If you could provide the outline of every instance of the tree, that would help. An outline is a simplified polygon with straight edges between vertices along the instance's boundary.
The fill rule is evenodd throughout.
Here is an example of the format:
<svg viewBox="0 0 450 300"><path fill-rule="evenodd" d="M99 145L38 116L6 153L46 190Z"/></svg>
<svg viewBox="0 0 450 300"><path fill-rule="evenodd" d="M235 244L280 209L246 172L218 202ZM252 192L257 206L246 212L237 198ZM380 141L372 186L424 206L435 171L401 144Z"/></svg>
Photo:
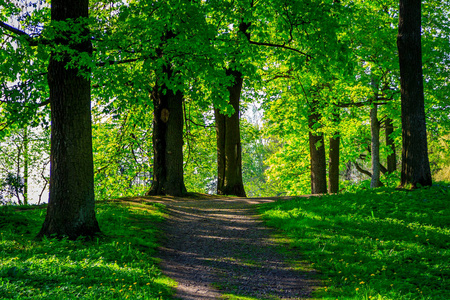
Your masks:
<svg viewBox="0 0 450 300"><path fill-rule="evenodd" d="M401 180L401 186L405 187L409 185L414 188L421 186L428 186L432 184L430 166L428 156L427 138L425 116L422 65L421 36L421 0L400 0L399 26L398 31L397 44L399 56L401 92L402 130L402 157Z"/></svg>
<svg viewBox="0 0 450 300"><path fill-rule="evenodd" d="M242 153L239 122L240 114L239 100L241 95L243 80L243 74L239 71L234 71L227 69L227 74L234 79L234 83L228 88L229 94L229 100L235 112L229 117L221 113L219 109L215 109L215 114L217 138L218 181L217 188L218 195L234 195L242 197L246 196L243 184L242 169Z"/></svg>
<svg viewBox="0 0 450 300"><path fill-rule="evenodd" d="M379 137L380 127L380 123L377 116L378 112L378 105L373 103L370 110L371 132L371 153L372 169L371 182L370 187L375 188L381 186L380 177L380 142Z"/></svg>
<svg viewBox="0 0 450 300"><path fill-rule="evenodd" d="M387 173L393 173L396 169L397 162L396 155L396 150L393 137L394 129L393 121L390 117L386 117L385 122L385 142L386 146L390 152L387 156Z"/></svg>
<svg viewBox="0 0 450 300"><path fill-rule="evenodd" d="M336 128L336 130L329 139L329 149L328 180L328 193L339 193L339 180L340 148L340 133ZM333 112L333 121L337 127L339 119L339 111L337 107L336 112Z"/></svg>
<svg viewBox="0 0 450 300"><path fill-rule="evenodd" d="M309 122L308 121L309 129L309 138L310 158L311 190L311 194L322 194L327 193L326 165L325 148L325 141L323 133L316 130L321 127L320 122L321 116L319 110L318 100L314 100L310 103Z"/></svg>
<svg viewBox="0 0 450 300"><path fill-rule="evenodd" d="M240 101L244 78L244 74L239 70L243 67L235 63L236 57L232 57L231 66L226 69L226 74L232 78L232 84L228 87L229 97L229 103L232 107L234 111L231 116L224 115L220 110L216 108L215 112L217 139L217 156L218 174L217 193L220 195L234 195L242 197L246 197L243 181L242 170L242 152L240 132ZM241 21L238 27L238 34L244 35L246 39L243 43L247 43L250 39L250 34L249 29L252 23ZM239 47L234 55L239 56ZM250 5L253 7L253 0Z"/></svg>
<svg viewBox="0 0 450 300"><path fill-rule="evenodd" d="M151 94L154 108L153 131L153 147L154 157L153 180L151 188L145 195L166 195L181 196L187 192L184 182L183 172L183 95L180 90L174 91L168 88L167 84L157 79L156 83ZM167 63L163 68L163 73L170 80L173 75L173 71Z"/></svg>
<svg viewBox="0 0 450 300"><path fill-rule="evenodd" d="M88 14L88 0L76 0L68 2L63 0L52 0L51 5L51 18L55 32L54 49L50 58L47 77L50 90L51 120L51 153L50 192L46 218L38 236L67 236L71 239L75 239L80 236L92 236L101 232L95 215L94 186L90 102L91 98L90 89L89 68L74 61L74 57L82 58L90 55L92 49L89 32L86 21Z"/></svg>

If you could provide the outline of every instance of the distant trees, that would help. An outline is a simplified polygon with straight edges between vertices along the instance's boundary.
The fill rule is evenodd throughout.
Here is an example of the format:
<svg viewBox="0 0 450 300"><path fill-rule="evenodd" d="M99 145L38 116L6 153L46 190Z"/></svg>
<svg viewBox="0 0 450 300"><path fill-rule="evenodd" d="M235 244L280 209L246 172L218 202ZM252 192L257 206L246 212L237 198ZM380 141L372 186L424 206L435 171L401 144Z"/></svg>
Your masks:
<svg viewBox="0 0 450 300"><path fill-rule="evenodd" d="M272 194L335 193L349 184L342 180L345 173L372 180L372 187L396 181L397 154L402 140L401 186L431 185L431 176L427 154L425 112L433 117L429 122L440 123L439 132L431 132L428 137L445 136L450 126L444 122L448 105L448 76L436 76L439 72L449 73L443 62L448 60L449 47L443 42L449 33L438 21L440 14L434 11L423 28L424 40L432 46L424 48L425 62L431 71L423 87L420 55L420 1L401 1L399 28L394 21L397 14L396 1L362 3L351 1L132 1L127 3L90 1L91 18L87 18L87 0L79 0L69 3L53 0L51 14L44 8L19 18L31 34L2 22L2 56L6 63L1 65L2 93L0 129L15 123L21 129L24 125L14 115L36 124L43 123L45 119L33 113L51 103L52 149L49 220L65 214L70 228L80 219L87 220L83 228L88 235L99 230L93 213L94 189L101 198L147 192L152 195L184 195L188 189L245 196L249 177L245 172L252 172L253 186L269 186ZM242 125L242 116L250 103L257 103L264 115L258 126ZM64 234L64 230L46 220L42 234ZM94 107L94 152L91 145L90 101ZM7 8L0 12L4 21L18 9ZM379 135L384 132L386 143L381 144ZM28 56L34 62L27 66L24 62ZM424 95L433 103L425 107ZM12 37L21 43L19 48L11 41ZM48 63L48 80L43 76ZM257 134L258 144L250 139ZM441 144L433 140L433 148ZM398 48L400 59L394 55ZM76 230L67 234L77 236ZM61 213L66 208L72 213ZM397 49L394 41L398 34Z"/></svg>

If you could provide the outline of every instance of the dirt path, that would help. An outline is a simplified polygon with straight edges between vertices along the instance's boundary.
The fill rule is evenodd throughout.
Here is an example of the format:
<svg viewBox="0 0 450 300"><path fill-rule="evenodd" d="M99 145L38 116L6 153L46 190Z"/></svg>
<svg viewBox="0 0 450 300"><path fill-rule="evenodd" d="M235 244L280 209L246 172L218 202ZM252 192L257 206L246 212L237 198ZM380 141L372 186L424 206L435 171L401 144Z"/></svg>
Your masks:
<svg viewBox="0 0 450 300"><path fill-rule="evenodd" d="M294 270L285 263L286 258L270 240L271 230L263 226L256 213L254 204L273 201L269 198L253 199L237 198L191 199L161 198L163 203L167 206L170 217L163 227L167 238L164 247L160 248L161 267L164 273L178 282L176 298L189 300L204 299L218 299L227 294L242 295L266 299L308 299L315 282L308 278L308 275Z"/></svg>

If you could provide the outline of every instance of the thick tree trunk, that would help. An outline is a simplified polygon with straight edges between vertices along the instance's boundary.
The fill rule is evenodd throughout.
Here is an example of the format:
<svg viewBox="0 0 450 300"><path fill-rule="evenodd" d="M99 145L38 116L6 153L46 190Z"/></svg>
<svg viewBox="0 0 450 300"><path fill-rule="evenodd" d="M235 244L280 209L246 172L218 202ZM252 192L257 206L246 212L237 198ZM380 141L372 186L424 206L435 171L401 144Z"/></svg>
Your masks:
<svg viewBox="0 0 450 300"><path fill-rule="evenodd" d="M377 117L378 108L376 104L374 104L370 111L371 127L371 154L372 172L370 188L375 188L381 186L380 181L380 141L379 139L380 125L379 121Z"/></svg>
<svg viewBox="0 0 450 300"><path fill-rule="evenodd" d="M401 90L402 134L402 155L401 186L410 186L413 188L420 186L428 186L432 184L431 174L428 156L424 101L421 45L421 0L400 0L399 27L397 42L399 55Z"/></svg>
<svg viewBox="0 0 450 300"><path fill-rule="evenodd" d="M221 195L233 195L242 197L246 197L242 176L242 163L239 120L240 116L240 111L239 102L242 88L243 80L242 74L238 71L227 70L227 75L232 76L235 80L233 85L228 88L229 94L229 99L230 103L235 110L234 114L229 117L222 114L215 108L216 125L217 139L218 173L218 180L217 193Z"/></svg>
<svg viewBox="0 0 450 300"><path fill-rule="evenodd" d="M325 146L323 134L318 132L314 129L315 125L320 119L320 114L317 112L316 103L313 103L311 109L309 117L309 130L310 161L311 169L310 167L311 179L311 194L322 194L327 193L326 166Z"/></svg>
<svg viewBox="0 0 450 300"><path fill-rule="evenodd" d="M397 165L396 156L396 151L395 147L394 140L392 137L392 135L394 131L393 120L389 118L386 118L385 123L385 139L386 147L390 150L390 154L388 154L387 159L387 172L388 174L394 172L396 169L396 163Z"/></svg>
<svg viewBox="0 0 450 300"><path fill-rule="evenodd" d="M181 196L187 193L184 182L183 167L183 111L182 107L183 101L183 95L181 91L174 92L163 83L159 84L157 83L152 92L152 98L154 106L153 135L154 163L153 161L153 179L152 186L146 195L164 195ZM172 70L166 66L163 71L168 77L169 80L172 76Z"/></svg>
<svg viewBox="0 0 450 300"><path fill-rule="evenodd" d="M55 235L59 237L67 236L71 239L75 239L80 236L92 236L100 231L95 214L91 119L90 102L90 80L80 74L78 69L66 68L71 56L66 53L52 53L48 68L48 81L50 92L51 114L51 157L49 202L45 221L38 236L51 236ZM51 5L51 21L62 21L70 18L74 20L80 17L88 17L88 0L76 0L72 1L52 0ZM88 30L85 29L84 40L79 42L71 41L70 47L80 52L91 53L92 49ZM68 45L71 33L70 30L62 33L67 39L61 38L57 43ZM55 57L63 55L62 60Z"/></svg>

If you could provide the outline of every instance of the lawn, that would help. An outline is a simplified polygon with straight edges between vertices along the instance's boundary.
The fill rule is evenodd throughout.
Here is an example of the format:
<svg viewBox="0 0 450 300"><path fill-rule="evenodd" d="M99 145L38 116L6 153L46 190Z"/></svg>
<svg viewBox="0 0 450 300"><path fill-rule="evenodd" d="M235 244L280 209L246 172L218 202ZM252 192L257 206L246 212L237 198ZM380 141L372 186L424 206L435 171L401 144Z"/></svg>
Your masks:
<svg viewBox="0 0 450 300"><path fill-rule="evenodd" d="M91 241L80 239L76 241L49 239L38 241L34 240L45 216L45 207L29 207L7 206L0 207L0 299L170 299L175 282L161 275L154 257L158 234L156 224L164 219L165 215L162 207L156 204L113 202L97 203L97 217L104 235Z"/></svg>
<svg viewBox="0 0 450 300"><path fill-rule="evenodd" d="M317 197L301 197L291 200L265 204L258 207L267 224L279 229L279 234L274 238L291 250L292 263L301 268L314 268L322 284L313 297L318 299L450 299L450 186L443 184L412 191L385 188ZM34 207L6 206L0 207L0 299L171 299L175 282L161 274L154 257L160 233L156 226L166 217L162 204L110 201L97 203L97 216L104 235L92 240L80 239L76 241L49 239L38 241L34 239L45 217L45 206ZM242 296L235 299L250 299Z"/></svg>
<svg viewBox="0 0 450 300"><path fill-rule="evenodd" d="M447 183L412 191L389 189L385 188L317 197L307 197L261 205L260 211L268 225L278 228L281 233L277 240L298 254L293 260L297 259L310 264L318 273L323 285L314 296L324 299L450 299L450 187Z"/></svg>

